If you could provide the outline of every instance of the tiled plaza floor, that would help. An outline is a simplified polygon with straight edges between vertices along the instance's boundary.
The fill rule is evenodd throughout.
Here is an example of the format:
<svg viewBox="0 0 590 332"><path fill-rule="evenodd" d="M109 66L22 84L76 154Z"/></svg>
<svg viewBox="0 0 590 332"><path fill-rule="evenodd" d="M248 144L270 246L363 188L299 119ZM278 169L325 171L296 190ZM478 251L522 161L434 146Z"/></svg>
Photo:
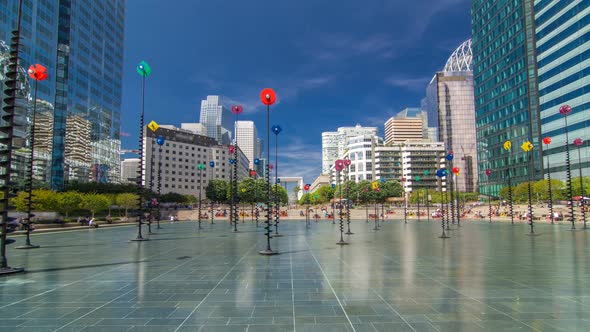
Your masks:
<svg viewBox="0 0 590 332"><path fill-rule="evenodd" d="M337 246L337 226L325 221L313 223L308 230L301 221L287 221L279 225L284 237L272 239L272 246L282 255L268 257L257 254L264 246L263 230L250 223L240 224L241 233L232 233L227 223L207 224L200 233L193 222L167 224L146 242L129 242L135 235L135 227L94 229L56 234L33 234L33 241L43 248L21 252L8 247L10 265L27 267L28 273L0 278L0 331L201 331L461 331L590 331L590 230L571 232L568 226L539 225L536 230L540 236L529 237L527 225L473 223L451 230L449 239L439 239L440 224L432 222L386 222L379 231L372 231L373 225L360 221L353 222L349 246ZM17 238L17 246L24 238Z"/></svg>

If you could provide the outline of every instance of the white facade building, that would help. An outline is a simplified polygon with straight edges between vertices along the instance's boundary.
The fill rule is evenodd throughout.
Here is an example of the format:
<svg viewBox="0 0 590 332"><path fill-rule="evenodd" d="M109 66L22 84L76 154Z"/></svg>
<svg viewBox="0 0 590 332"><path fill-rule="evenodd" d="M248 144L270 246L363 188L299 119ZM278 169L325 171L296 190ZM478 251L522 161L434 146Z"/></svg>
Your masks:
<svg viewBox="0 0 590 332"><path fill-rule="evenodd" d="M378 131L377 127L363 127L358 123L355 127L339 127L336 132L322 132L322 174L329 174L335 160L344 154L347 145L350 138L362 135L377 135Z"/></svg>
<svg viewBox="0 0 590 332"><path fill-rule="evenodd" d="M210 179L230 180L232 167L230 161L233 156L229 154L228 145L218 145L214 139L209 137L195 134L187 130L161 124L156 133L146 128L144 140L145 166L143 185L156 192L158 184L158 173L160 169L160 186L162 194L173 192L183 194L199 195L199 189L203 193ZM238 149L238 180L248 176L248 160L242 152ZM162 136L165 140L165 144L161 146L156 143L157 136ZM204 164L206 168L199 173L198 164ZM210 167L211 160L215 163L214 167Z"/></svg>
<svg viewBox="0 0 590 332"><path fill-rule="evenodd" d="M140 160L139 158L129 158L121 160L121 176L120 183L135 183L134 181L129 179L134 179L138 177L138 171Z"/></svg>
<svg viewBox="0 0 590 332"><path fill-rule="evenodd" d="M238 121L235 123L236 139L237 143L240 149L242 150L249 161L249 168L254 170L254 159L259 157L258 143L257 134L257 130L255 125L253 121Z"/></svg>

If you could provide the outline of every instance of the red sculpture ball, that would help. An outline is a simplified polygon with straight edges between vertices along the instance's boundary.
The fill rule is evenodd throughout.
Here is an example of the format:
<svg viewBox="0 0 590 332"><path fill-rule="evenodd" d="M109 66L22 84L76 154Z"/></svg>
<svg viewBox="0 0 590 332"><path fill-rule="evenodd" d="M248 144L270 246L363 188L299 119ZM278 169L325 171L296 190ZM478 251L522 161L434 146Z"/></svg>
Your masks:
<svg viewBox="0 0 590 332"><path fill-rule="evenodd" d="M310 189L310 186L306 184L304 187L304 190L307 191Z"/></svg>
<svg viewBox="0 0 590 332"><path fill-rule="evenodd" d="M547 145L551 143L552 139L549 137L544 137L543 139L543 143Z"/></svg>
<svg viewBox="0 0 590 332"><path fill-rule="evenodd" d="M46 79L48 75L47 72L47 68L39 64L34 64L29 67L28 72L29 76L34 79L38 81L41 81Z"/></svg>
<svg viewBox="0 0 590 332"><path fill-rule="evenodd" d="M453 166L452 171L454 174L458 174L460 170L459 169L458 167L454 167Z"/></svg>
<svg viewBox="0 0 590 332"><path fill-rule="evenodd" d="M573 141L574 145L579 146L581 146L583 144L583 140L581 138L577 138Z"/></svg>
<svg viewBox="0 0 590 332"><path fill-rule="evenodd" d="M270 88L265 88L261 91L260 96L260 98L263 104L268 106L274 104L276 100L276 93Z"/></svg>
<svg viewBox="0 0 590 332"><path fill-rule="evenodd" d="M485 172L486 175L489 176L490 176L492 172L491 171L490 169L486 169Z"/></svg>
<svg viewBox="0 0 590 332"><path fill-rule="evenodd" d="M559 112L560 114L565 116L571 113L572 109L569 105L565 104L567 105L562 105L559 110Z"/></svg>

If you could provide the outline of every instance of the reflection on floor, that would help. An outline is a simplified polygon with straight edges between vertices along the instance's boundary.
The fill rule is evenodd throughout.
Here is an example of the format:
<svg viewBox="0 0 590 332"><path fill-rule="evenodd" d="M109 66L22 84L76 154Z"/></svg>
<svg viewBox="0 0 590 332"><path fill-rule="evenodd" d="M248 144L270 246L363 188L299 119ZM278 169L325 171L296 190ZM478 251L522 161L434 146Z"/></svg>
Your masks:
<svg viewBox="0 0 590 332"><path fill-rule="evenodd" d="M257 253L266 245L263 230L250 223L238 225L241 232L233 234L228 223L207 224L201 232L193 222L163 224L164 229L145 242L128 242L136 235L135 227L104 228L56 234L33 234L32 242L43 247L26 251L13 250L25 240L21 237L8 247L9 265L25 267L29 273L0 277L0 331L390 331L472 331L485 330L590 331L590 231L570 232L568 226L537 225L538 237L529 237L526 223L515 225L465 221L462 228L452 227L449 239L439 239L440 223L387 221L376 232L371 223L354 221L351 226L354 235L344 237L350 246L336 246L339 239L338 227L330 222L312 223L308 230L303 221L286 221L278 225L284 237L271 240L272 248L283 254L275 256L262 256Z"/></svg>

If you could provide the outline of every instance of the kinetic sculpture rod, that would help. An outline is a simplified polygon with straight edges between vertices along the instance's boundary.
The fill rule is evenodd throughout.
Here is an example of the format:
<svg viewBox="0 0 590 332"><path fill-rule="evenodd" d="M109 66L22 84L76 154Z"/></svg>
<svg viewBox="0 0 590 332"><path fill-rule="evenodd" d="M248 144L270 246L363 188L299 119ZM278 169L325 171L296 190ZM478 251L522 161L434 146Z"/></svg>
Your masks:
<svg viewBox="0 0 590 332"><path fill-rule="evenodd" d="M266 249L259 252L260 254L265 255L274 255L279 253L272 250L270 245L271 231L271 197L270 174L270 170L268 161L270 154L270 105L274 104L276 100L276 95L274 91L270 88L266 88L261 91L260 97L263 104L267 106L267 141L266 169L265 178L266 176L267 194L266 200L267 206L267 213L266 224L265 228L267 241Z"/></svg>
<svg viewBox="0 0 590 332"><path fill-rule="evenodd" d="M39 248L39 245L32 245L30 239L30 235L32 228L34 214L32 214L33 182L34 155L35 135L36 111L38 85L38 81L46 80L47 76L47 69L43 66L39 64L31 65L28 71L29 76L34 79L34 91L32 119L30 127L30 150L28 176L26 183L27 191L28 195L27 200L27 214L26 223L22 223L26 231L26 239L24 245L16 247L16 249L30 249Z"/></svg>
<svg viewBox="0 0 590 332"><path fill-rule="evenodd" d="M551 157L547 156L547 164L548 186L548 190L549 206L550 220L552 225L554 224L554 220L553 201L552 193L551 180L550 161L550 158ZM543 139L543 143L548 146L551 142L552 141L550 137L546 137L544 138Z"/></svg>
<svg viewBox="0 0 590 332"><path fill-rule="evenodd" d="M511 176L510 167L510 163L509 165L512 144L510 140L508 140L504 142L503 147L507 152L508 150L508 155L506 159L506 166L508 167L507 171L508 185L508 197L509 211L511 220L511 224L514 225L513 201L512 194Z"/></svg>
<svg viewBox="0 0 590 332"><path fill-rule="evenodd" d="M4 195L0 199L0 215L1 219L0 228L0 275L23 272L24 268L13 268L8 266L6 254L6 244L7 222L11 220L8 218L9 200L12 196L11 191L12 152L13 146L12 142L14 129L14 119L16 108L17 91L19 90L18 81L18 71L20 32L23 0L19 0L16 29L12 31L8 68L5 73L6 77L5 83L6 87L3 92L5 93L3 109L4 113L1 117L4 122L0 127L0 131L4 134L0 139L2 146L0 149L0 167L4 169L0 174L0 189Z"/></svg>
<svg viewBox="0 0 590 332"><path fill-rule="evenodd" d="M342 245L348 245L348 242L344 241L343 236L344 232L344 228L342 214L342 188L340 184L340 175L342 170L344 169L345 165L343 160L339 159L335 161L335 165L337 185L339 189L339 223L340 237L340 241L335 244Z"/></svg>
<svg viewBox="0 0 590 332"><path fill-rule="evenodd" d="M564 118L565 124L564 128L566 139L565 138L566 156L566 173L568 193L569 207L569 218L571 222L571 230L575 230L575 221L573 201L573 194L572 185L571 170L569 144L569 142L567 116L572 112L572 108L568 105L564 105L560 107L559 112Z"/></svg>
<svg viewBox="0 0 590 332"><path fill-rule="evenodd" d="M280 216L279 218L280 208L280 199L279 190L280 180L278 176L278 138L279 134L282 130L281 126L275 125L271 129L275 136L275 193L275 232L272 237L282 237L282 235L278 233L278 227Z"/></svg>
<svg viewBox="0 0 590 332"><path fill-rule="evenodd" d="M580 151L583 144L583 140L580 138L576 138L573 143L578 147L579 168L580 190L581 188L580 201L580 206L583 223L583 229L587 229L585 207L586 203L584 199L585 195L584 185L583 183L581 155Z"/></svg>
<svg viewBox="0 0 590 332"><path fill-rule="evenodd" d="M156 142L159 146L159 158L158 165L157 186L158 201L157 208L158 206L157 217L157 229L161 229L162 227L160 225L161 213L160 208L161 208L160 204L161 188L161 179L162 157L162 146L165 142L165 138L161 136L157 136Z"/></svg>
<svg viewBox="0 0 590 332"><path fill-rule="evenodd" d="M142 78L142 95L140 119L139 146L139 155L140 159L137 182L138 194L138 233L136 238L130 241L144 241L149 240L142 237L142 228L144 215L143 208L143 188L144 166L143 135L144 137L144 121L145 81L146 77L151 73L151 68L145 61L141 61L137 66L137 71Z"/></svg>

